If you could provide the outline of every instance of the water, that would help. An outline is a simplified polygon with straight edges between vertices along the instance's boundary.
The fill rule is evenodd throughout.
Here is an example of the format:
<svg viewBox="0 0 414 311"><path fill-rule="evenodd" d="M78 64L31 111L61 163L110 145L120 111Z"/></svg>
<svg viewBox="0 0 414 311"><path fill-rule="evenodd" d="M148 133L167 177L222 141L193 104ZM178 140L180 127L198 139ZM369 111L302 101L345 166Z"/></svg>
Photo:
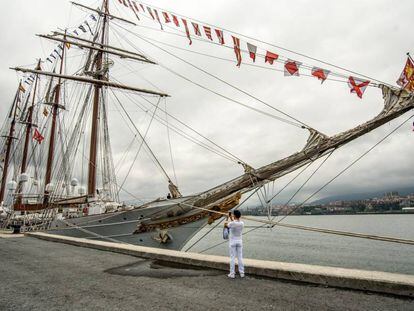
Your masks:
<svg viewBox="0 0 414 311"><path fill-rule="evenodd" d="M257 229L243 237L244 257L257 259L309 264L380 271L409 274L414 275L414 246L380 241L326 234L287 228L279 227L273 229L265 228ZM293 224L377 235L410 239L414 239L414 214L408 215L337 215L315 216L289 216L282 222ZM222 226L221 224L191 249L192 252L200 252L218 243L223 242L222 235ZM228 245L226 243L206 251L207 254L222 255L228 255ZM208 226L196 235L187 245L188 247L212 227ZM246 231L260 224L252 221L245 221ZM263 220L268 218L256 217Z"/></svg>

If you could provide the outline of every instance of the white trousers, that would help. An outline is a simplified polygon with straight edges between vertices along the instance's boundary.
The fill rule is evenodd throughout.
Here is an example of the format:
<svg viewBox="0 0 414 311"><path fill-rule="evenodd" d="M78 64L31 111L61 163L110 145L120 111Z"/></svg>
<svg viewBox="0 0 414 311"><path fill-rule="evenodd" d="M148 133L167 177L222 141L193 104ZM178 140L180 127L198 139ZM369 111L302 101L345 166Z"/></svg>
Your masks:
<svg viewBox="0 0 414 311"><path fill-rule="evenodd" d="M230 274L235 274L235 259L237 255L238 266L238 270L240 274L244 274L244 268L242 256L242 243L240 242L234 242L229 245L230 256Z"/></svg>

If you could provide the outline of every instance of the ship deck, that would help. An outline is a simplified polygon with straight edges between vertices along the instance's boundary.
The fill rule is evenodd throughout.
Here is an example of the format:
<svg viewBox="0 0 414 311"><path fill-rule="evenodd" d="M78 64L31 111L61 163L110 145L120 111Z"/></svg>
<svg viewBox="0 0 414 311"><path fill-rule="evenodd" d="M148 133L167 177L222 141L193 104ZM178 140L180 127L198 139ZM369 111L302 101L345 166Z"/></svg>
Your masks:
<svg viewBox="0 0 414 311"><path fill-rule="evenodd" d="M296 310L300 309L313 310L411 310L414 306L413 299L321 286L248 276L244 279L228 279L225 272L216 270L170 265L127 255L41 240L30 237L0 236L0 306L6 310L137 310L144 307L151 310L255 310Z"/></svg>

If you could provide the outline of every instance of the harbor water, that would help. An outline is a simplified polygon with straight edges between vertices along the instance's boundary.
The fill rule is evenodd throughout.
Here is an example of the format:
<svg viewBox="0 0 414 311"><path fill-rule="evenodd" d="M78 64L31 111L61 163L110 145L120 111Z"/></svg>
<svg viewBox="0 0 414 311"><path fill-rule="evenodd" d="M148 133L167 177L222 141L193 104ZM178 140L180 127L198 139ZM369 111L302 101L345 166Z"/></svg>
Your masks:
<svg viewBox="0 0 414 311"><path fill-rule="evenodd" d="M414 275L414 245L401 244L328 234L306 231L282 227L266 228L255 228L263 224L245 220L245 232L253 230L243 236L243 247L244 257L256 259L339 267L400 273ZM334 215L312 216L290 216L284 219L283 223L293 224L376 235L409 239L414 239L414 214L395 214L393 215ZM222 237L222 223L205 237L198 241L212 227L206 226L190 240L184 250L191 246L194 242L199 241L189 250L193 252L204 252L208 254L223 255L228 255L228 247L227 242L217 246L220 243L225 242ZM265 217L256 217L260 219L268 219ZM282 217L277 217L276 221Z"/></svg>

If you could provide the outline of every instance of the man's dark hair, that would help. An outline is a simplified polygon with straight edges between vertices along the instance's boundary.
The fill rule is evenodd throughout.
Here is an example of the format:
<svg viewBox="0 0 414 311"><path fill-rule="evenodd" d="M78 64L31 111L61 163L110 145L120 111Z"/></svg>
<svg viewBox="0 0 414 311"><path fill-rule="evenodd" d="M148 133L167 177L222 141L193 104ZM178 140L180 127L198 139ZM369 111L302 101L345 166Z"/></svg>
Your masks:
<svg viewBox="0 0 414 311"><path fill-rule="evenodd" d="M235 210L233 213L236 218L240 218L241 216L241 212L239 210Z"/></svg>

